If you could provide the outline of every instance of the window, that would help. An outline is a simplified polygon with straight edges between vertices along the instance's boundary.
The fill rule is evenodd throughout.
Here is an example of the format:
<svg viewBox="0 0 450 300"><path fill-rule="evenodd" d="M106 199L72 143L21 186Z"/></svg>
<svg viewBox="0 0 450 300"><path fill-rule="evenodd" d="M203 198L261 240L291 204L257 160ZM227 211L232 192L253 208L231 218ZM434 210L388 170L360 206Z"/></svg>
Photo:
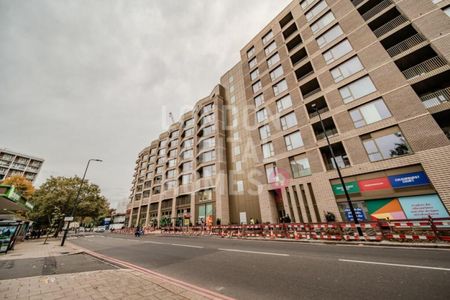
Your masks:
<svg viewBox="0 0 450 300"><path fill-rule="evenodd" d="M270 131L270 127L269 125L265 125L261 127L259 127L259 131L260 139L263 140L269 137L270 137L271 132Z"/></svg>
<svg viewBox="0 0 450 300"><path fill-rule="evenodd" d="M284 137L287 150L289 151L303 146L304 145L303 142L301 135L302 134L298 131L295 132L290 134Z"/></svg>
<svg viewBox="0 0 450 300"><path fill-rule="evenodd" d="M297 120L294 112L292 112L280 118L281 125L283 130L285 130L294 126L297 125Z"/></svg>
<svg viewBox="0 0 450 300"><path fill-rule="evenodd" d="M448 6L442 9L445 14L450 17L450 6Z"/></svg>
<svg viewBox="0 0 450 300"><path fill-rule="evenodd" d="M161 174L163 169L163 167L157 167L156 170L156 174Z"/></svg>
<svg viewBox="0 0 450 300"><path fill-rule="evenodd" d="M173 138L177 138L179 135L179 131L177 130L175 131L173 131L170 135L171 140Z"/></svg>
<svg viewBox="0 0 450 300"><path fill-rule="evenodd" d="M167 178L171 178L175 177L176 173L176 171L174 170L169 170L168 172L167 170L166 177Z"/></svg>
<svg viewBox="0 0 450 300"><path fill-rule="evenodd" d="M190 184L192 181L192 174L184 174L186 175L182 175L181 180L181 184L184 185Z"/></svg>
<svg viewBox="0 0 450 300"><path fill-rule="evenodd" d="M316 0L305 0L300 3L300 4L303 10L304 10Z"/></svg>
<svg viewBox="0 0 450 300"><path fill-rule="evenodd" d="M322 48L334 40L338 37L344 33L339 25L336 25L317 38L317 42L320 48Z"/></svg>
<svg viewBox="0 0 450 300"><path fill-rule="evenodd" d="M264 158L268 158L274 155L274 150L272 142L270 142L262 145L262 149L263 155Z"/></svg>
<svg viewBox="0 0 450 300"><path fill-rule="evenodd" d="M164 140L160 142L159 146L160 148L164 148L166 146L167 142L167 140Z"/></svg>
<svg viewBox="0 0 450 300"><path fill-rule="evenodd" d="M182 148L185 149L194 147L193 146L193 140L192 138L190 139L185 140L182 144ZM214 126L209 126L209 127L207 127L203 130L210 129L211 129L211 127L212 127L213 130L214 128Z"/></svg>
<svg viewBox="0 0 450 300"><path fill-rule="evenodd" d="M174 140L169 143L169 148L172 148L178 145L178 140Z"/></svg>
<svg viewBox="0 0 450 300"><path fill-rule="evenodd" d="M267 118L267 112L265 108L262 109L256 112L256 118L258 123L262 122L266 120L267 120L268 116Z"/></svg>
<svg viewBox="0 0 450 300"><path fill-rule="evenodd" d="M234 132L233 134L233 138L235 141L239 140L239 132Z"/></svg>
<svg viewBox="0 0 450 300"><path fill-rule="evenodd" d="M228 81L230 82L228 83L232 83L234 81L234 77L232 76L230 76Z"/></svg>
<svg viewBox="0 0 450 300"><path fill-rule="evenodd" d="M354 109L349 112L352 119L356 128L359 128L369 124L371 124L387 118L391 117L391 114L382 99L379 99L363 105Z"/></svg>
<svg viewBox="0 0 450 300"><path fill-rule="evenodd" d="M193 150L187 150L181 153L182 160L183 159L192 158L193 156Z"/></svg>
<svg viewBox="0 0 450 300"><path fill-rule="evenodd" d="M215 117L213 113L212 114L205 116L201 118L199 123L200 125L201 126L205 125L203 124L213 123L215 119Z"/></svg>
<svg viewBox="0 0 450 300"><path fill-rule="evenodd" d="M177 151L178 150L174 149L170 151L169 150L168 156L171 157L176 157L177 153Z"/></svg>
<svg viewBox="0 0 450 300"><path fill-rule="evenodd" d="M367 95L368 95L376 91L376 89L372 81L368 75L364 77L359 79L339 89L340 94L344 102L344 103L348 103Z"/></svg>
<svg viewBox="0 0 450 300"><path fill-rule="evenodd" d="M270 55L276 48L277 47L275 41L274 41L265 48L265 52L266 56Z"/></svg>
<svg viewBox="0 0 450 300"><path fill-rule="evenodd" d="M171 181L166 182L166 190L171 189L175 187L176 187L177 184L176 181L173 180Z"/></svg>
<svg viewBox="0 0 450 300"><path fill-rule="evenodd" d="M210 177L215 175L215 165L208 165L210 166L206 166L200 169L200 176L201 178Z"/></svg>
<svg viewBox="0 0 450 300"><path fill-rule="evenodd" d="M215 145L215 138L213 137L205 139L201 141L200 140L199 146L200 150L201 150L214 147Z"/></svg>
<svg viewBox="0 0 450 300"><path fill-rule="evenodd" d="M200 163L203 163L215 160L215 151L207 151L209 152L205 152L201 154L200 153L199 159Z"/></svg>
<svg viewBox="0 0 450 300"><path fill-rule="evenodd" d="M254 93L256 93L262 89L262 86L261 81L258 81L252 85L253 94Z"/></svg>
<svg viewBox="0 0 450 300"><path fill-rule="evenodd" d="M207 189L198 192L198 200L201 202L205 201L209 201L213 199L213 189Z"/></svg>
<svg viewBox="0 0 450 300"><path fill-rule="evenodd" d="M251 58L255 53L255 48L252 46L247 52L247 58Z"/></svg>
<svg viewBox="0 0 450 300"><path fill-rule="evenodd" d="M235 117L232 121L232 127L235 128L238 126L238 121Z"/></svg>
<svg viewBox="0 0 450 300"><path fill-rule="evenodd" d="M235 146L233 150L234 155L236 156L240 154L240 146Z"/></svg>
<svg viewBox="0 0 450 300"><path fill-rule="evenodd" d="M273 183L277 181L277 169L275 163L273 163L265 165L265 169L266 177L268 183Z"/></svg>
<svg viewBox="0 0 450 300"><path fill-rule="evenodd" d="M273 86L274 95L276 96L280 94L288 89L287 82L286 80L282 80Z"/></svg>
<svg viewBox="0 0 450 300"><path fill-rule="evenodd" d="M192 161L184 163L181 166L181 172L187 172L192 170L193 166L193 165Z"/></svg>
<svg viewBox="0 0 450 300"><path fill-rule="evenodd" d="M257 65L257 61L256 57L254 58L249 61L249 68L251 69Z"/></svg>
<svg viewBox="0 0 450 300"><path fill-rule="evenodd" d="M334 79L336 83L360 71L364 68L362 64L357 56L354 57L346 61L330 71L332 76Z"/></svg>
<svg viewBox="0 0 450 300"><path fill-rule="evenodd" d="M184 136L187 137L192 136L194 132L194 130L195 129L191 128L184 131Z"/></svg>
<svg viewBox="0 0 450 300"><path fill-rule="evenodd" d="M234 115L238 113L238 110L236 106L232 106L232 114Z"/></svg>
<svg viewBox="0 0 450 300"><path fill-rule="evenodd" d="M241 171L242 167L242 165L241 161L237 161L235 164L235 170L237 171Z"/></svg>
<svg viewBox="0 0 450 300"><path fill-rule="evenodd" d="M203 107L200 111L200 115L202 115L206 113L211 112L214 108L214 103L211 103Z"/></svg>
<svg viewBox="0 0 450 300"><path fill-rule="evenodd" d="M295 178L311 175L311 171L309 161L306 157L305 155L299 155L289 158L289 159L292 175Z"/></svg>
<svg viewBox="0 0 450 300"><path fill-rule="evenodd" d="M264 102L264 98L263 94L261 94L259 95L254 98L255 104L256 108L257 107L263 104Z"/></svg>
<svg viewBox="0 0 450 300"><path fill-rule="evenodd" d="M353 50L351 45L349 41L346 39L330 49L324 53L323 52L323 56L327 64L329 64L342 57Z"/></svg>
<svg viewBox="0 0 450 300"><path fill-rule="evenodd" d="M323 16L321 18L311 25L311 29L313 33L316 33L330 24L336 19L331 11L329 12Z"/></svg>
<svg viewBox="0 0 450 300"><path fill-rule="evenodd" d="M267 60L268 67L270 68L274 65L278 63L280 61L280 57L278 53L276 53Z"/></svg>
<svg viewBox="0 0 450 300"><path fill-rule="evenodd" d="M230 101L233 105L234 104L236 100L236 96L234 94L232 97L231 95Z"/></svg>
<svg viewBox="0 0 450 300"><path fill-rule="evenodd" d="M165 159L164 158L160 158L157 160L157 164L159 165L164 163Z"/></svg>
<svg viewBox="0 0 450 300"><path fill-rule="evenodd" d="M215 126L213 125L209 125L211 126L208 126L202 129L201 135L202 137L214 133L215 129ZM183 146L191 148L192 146L192 139L188 140L191 141L189 145L186 144Z"/></svg>
<svg viewBox="0 0 450 300"><path fill-rule="evenodd" d="M369 157L369 160L373 162L376 161L387 159L404 155L411 153L411 149L397 126L380 131L371 133L371 134L361 137L364 146Z"/></svg>
<svg viewBox="0 0 450 300"><path fill-rule="evenodd" d="M230 86L229 89L230 93L233 93L235 88L234 89L234 85Z"/></svg>
<svg viewBox="0 0 450 300"><path fill-rule="evenodd" d="M263 36L262 40L263 44L267 44L273 37L273 33L274 32L270 31L264 36Z"/></svg>
<svg viewBox="0 0 450 300"><path fill-rule="evenodd" d="M323 0L322 0L310 10L305 14L307 21L309 21L319 14L328 7L325 1Z"/></svg>
<svg viewBox="0 0 450 300"><path fill-rule="evenodd" d="M168 167L171 168L169 167L174 167L176 165L176 161L178 160L174 159L170 159L168 162Z"/></svg>
<svg viewBox="0 0 450 300"><path fill-rule="evenodd" d="M159 156L162 156L166 154L166 149L160 149L158 153Z"/></svg>
<svg viewBox="0 0 450 300"><path fill-rule="evenodd" d="M259 76L259 69L257 68L252 72L250 74L252 81L258 78Z"/></svg>
<svg viewBox="0 0 450 300"><path fill-rule="evenodd" d="M244 181L240 180L236 182L237 192L242 192L244 191L244 187L243 182Z"/></svg>
<svg viewBox="0 0 450 300"><path fill-rule="evenodd" d="M194 119L192 118L190 119L189 119L184 122L184 127L188 127L194 125Z"/></svg>
<svg viewBox="0 0 450 300"><path fill-rule="evenodd" d="M283 69L281 65L277 67L277 68L270 72L270 76L272 80L273 81L277 79L278 78L284 74Z"/></svg>
<svg viewBox="0 0 450 300"><path fill-rule="evenodd" d="M276 101L276 104L278 112L280 112L292 106L292 100L290 95L289 94Z"/></svg>

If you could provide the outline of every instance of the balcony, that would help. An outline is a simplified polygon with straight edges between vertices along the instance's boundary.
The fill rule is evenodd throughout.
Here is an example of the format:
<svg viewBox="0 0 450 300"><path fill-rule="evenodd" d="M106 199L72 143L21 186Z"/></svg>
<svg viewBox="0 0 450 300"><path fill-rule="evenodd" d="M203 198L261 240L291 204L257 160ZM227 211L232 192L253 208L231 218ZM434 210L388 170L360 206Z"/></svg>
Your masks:
<svg viewBox="0 0 450 300"><path fill-rule="evenodd" d="M410 80L428 73L439 68L444 66L447 65L447 62L439 56L436 56L432 58L422 62L414 66L402 71L402 72L407 79Z"/></svg>
<svg viewBox="0 0 450 300"><path fill-rule="evenodd" d="M321 90L319 83L316 78L315 78L299 87L302 94L304 99L305 99L315 94L320 92Z"/></svg>
<svg viewBox="0 0 450 300"><path fill-rule="evenodd" d="M307 63L296 70L295 72L297 80L299 81L314 73L314 72L313 68L310 62Z"/></svg>
<svg viewBox="0 0 450 300"><path fill-rule="evenodd" d="M356 7L365 0L351 0L352 4Z"/></svg>
<svg viewBox="0 0 450 300"><path fill-rule="evenodd" d="M432 107L437 106L443 103L450 102L450 87L431 93L421 96L420 97L424 105L427 109Z"/></svg>
<svg viewBox="0 0 450 300"><path fill-rule="evenodd" d="M337 142L339 143L332 144L331 147L335 156L337 165L341 168L346 168L351 166L351 165L345 150L341 142ZM328 146L327 146L320 148L320 151L325 164L327 170L332 170L336 169L336 165L333 160L332 157L331 153Z"/></svg>
<svg viewBox="0 0 450 300"><path fill-rule="evenodd" d="M367 21L391 5L392 5L392 1L390 0L384 0L364 12L363 13L363 9L368 7L375 3L379 1L375 1L369 2L358 10L361 14L363 19Z"/></svg>
<svg viewBox="0 0 450 300"><path fill-rule="evenodd" d="M323 120L323 124L325 128L325 131L323 130L322 125L320 122L315 123L312 125L317 141L318 141L325 138L325 134L329 137L330 137L339 133L338 132L332 117Z"/></svg>
<svg viewBox="0 0 450 300"><path fill-rule="evenodd" d="M436 122L449 140L450 138L450 110L445 110L438 113L432 115Z"/></svg>
<svg viewBox="0 0 450 300"><path fill-rule="evenodd" d="M285 40L285 41L296 32L297 32L297 27L295 23L293 23L293 24L289 26L286 30L283 31L283 36Z"/></svg>
<svg viewBox="0 0 450 300"><path fill-rule="evenodd" d="M391 57L394 57L400 54L425 41L425 40L420 34L416 34L404 40L392 47L386 50Z"/></svg>
<svg viewBox="0 0 450 300"><path fill-rule="evenodd" d="M394 29L400 26L406 22L407 22L407 20L404 16L400 15L386 23L380 27L376 28L378 29L373 30L374 34L378 37L380 37L384 35Z"/></svg>
<svg viewBox="0 0 450 300"><path fill-rule="evenodd" d="M294 54L290 57L293 66L294 66L300 62L308 57L307 53L305 49L306 48L303 48L299 50Z"/></svg>
<svg viewBox="0 0 450 300"><path fill-rule="evenodd" d="M288 14L281 19L279 23L281 28L283 28L293 20L293 16L291 12L288 13Z"/></svg>
<svg viewBox="0 0 450 300"><path fill-rule="evenodd" d="M324 97L323 96L319 98L306 104L306 107L309 117L312 118L318 115L318 114L315 107L313 107L314 103L316 105L317 109L318 112L322 114L328 111L329 111L329 109L327 105L327 103Z"/></svg>

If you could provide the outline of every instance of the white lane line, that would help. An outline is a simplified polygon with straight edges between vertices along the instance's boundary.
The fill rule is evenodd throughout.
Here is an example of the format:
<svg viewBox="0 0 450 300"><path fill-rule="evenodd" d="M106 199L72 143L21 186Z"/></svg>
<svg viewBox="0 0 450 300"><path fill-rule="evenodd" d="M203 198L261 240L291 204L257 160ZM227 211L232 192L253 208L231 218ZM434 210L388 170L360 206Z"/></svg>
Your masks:
<svg viewBox="0 0 450 300"><path fill-rule="evenodd" d="M159 244L165 244L167 243L152 241L144 241L144 243Z"/></svg>
<svg viewBox="0 0 450 300"><path fill-rule="evenodd" d="M205 248L202 246L189 245L183 244L172 244L170 245L177 246L187 247L194 248Z"/></svg>
<svg viewBox="0 0 450 300"><path fill-rule="evenodd" d="M246 253L257 254L269 255L280 256L289 256L289 254L278 253L268 252L250 251L245 250L233 249L219 248L217 249L221 251L238 252Z"/></svg>
<svg viewBox="0 0 450 300"><path fill-rule="evenodd" d="M369 245L363 245L359 244L349 245L341 244L337 244L333 246L342 247L360 247L378 249L394 249L413 250L422 250L441 251L445 251L449 252L450 250L450 249L446 248L429 248L425 247L399 246L389 246Z"/></svg>
<svg viewBox="0 0 450 300"><path fill-rule="evenodd" d="M363 261L355 260L343 259L339 259L339 261L344 262L358 263L367 264L382 265L398 267L414 268L423 269L437 270L446 271L450 271L450 268L434 267L427 266L411 265L402 264L388 263L379 262Z"/></svg>

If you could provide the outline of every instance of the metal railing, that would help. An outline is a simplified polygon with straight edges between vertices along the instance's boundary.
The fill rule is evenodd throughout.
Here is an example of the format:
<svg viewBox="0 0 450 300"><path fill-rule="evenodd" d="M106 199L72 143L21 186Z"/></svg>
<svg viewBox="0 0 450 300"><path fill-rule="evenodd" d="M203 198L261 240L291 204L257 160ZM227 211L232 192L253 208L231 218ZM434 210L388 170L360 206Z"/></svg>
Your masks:
<svg viewBox="0 0 450 300"><path fill-rule="evenodd" d="M424 95L420 97L423 103L426 108L430 108L441 104L446 102L450 102L450 87L446 88L426 95Z"/></svg>
<svg viewBox="0 0 450 300"><path fill-rule="evenodd" d="M391 57L394 57L405 51L406 51L417 45L421 43L426 40L419 34L416 34L404 40L388 49L387 50L387 51Z"/></svg>
<svg viewBox="0 0 450 300"><path fill-rule="evenodd" d="M390 0L384 0L362 15L363 19L367 21L367 20L371 18L386 8L392 4L392 1Z"/></svg>
<svg viewBox="0 0 450 300"><path fill-rule="evenodd" d="M311 112L308 113L310 118L312 118L318 115L318 113L321 113L322 114L330 110L329 109L328 107L327 107L323 107L325 108L318 109L318 112L315 111Z"/></svg>
<svg viewBox="0 0 450 300"><path fill-rule="evenodd" d="M318 88L317 88L309 92L302 97L305 99L321 91L320 87Z"/></svg>
<svg viewBox="0 0 450 300"><path fill-rule="evenodd" d="M407 19L402 15L400 15L395 18L378 28L373 31L376 36L379 37L383 35L401 25L406 22L407 22Z"/></svg>
<svg viewBox="0 0 450 300"><path fill-rule="evenodd" d="M320 140L325 138L325 132L327 136L330 137L335 135L339 133L338 132L336 128L330 128L332 129L328 129L324 132L323 132L316 134L317 141L318 140Z"/></svg>
<svg viewBox="0 0 450 300"><path fill-rule="evenodd" d="M445 60L438 56L436 56L416 65L403 71L402 72L407 79L412 79L432 71L436 69L446 65L447 63Z"/></svg>

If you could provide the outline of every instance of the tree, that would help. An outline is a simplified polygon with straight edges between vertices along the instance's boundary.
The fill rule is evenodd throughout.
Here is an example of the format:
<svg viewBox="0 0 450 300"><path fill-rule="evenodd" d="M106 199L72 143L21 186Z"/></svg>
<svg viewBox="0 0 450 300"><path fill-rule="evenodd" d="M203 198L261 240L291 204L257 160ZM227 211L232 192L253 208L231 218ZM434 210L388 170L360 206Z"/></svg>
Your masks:
<svg viewBox="0 0 450 300"><path fill-rule="evenodd" d="M32 196L35 191L35 189L32 184L31 181L27 180L24 176L18 175L13 175L13 176L6 178L2 181L0 183L6 185L10 185L14 186L19 193L24 197L28 199Z"/></svg>
<svg viewBox="0 0 450 300"><path fill-rule="evenodd" d="M34 194L31 200L35 206L29 217L41 226L47 226L52 222L49 218L57 208L64 216L70 216L75 203L75 198L81 182L81 178L76 177L50 177L39 188ZM95 220L101 217L107 216L109 211L109 204L104 196L102 196L100 188L96 185L91 183L85 179L79 198L75 216L75 220L81 221L86 218L89 217Z"/></svg>

